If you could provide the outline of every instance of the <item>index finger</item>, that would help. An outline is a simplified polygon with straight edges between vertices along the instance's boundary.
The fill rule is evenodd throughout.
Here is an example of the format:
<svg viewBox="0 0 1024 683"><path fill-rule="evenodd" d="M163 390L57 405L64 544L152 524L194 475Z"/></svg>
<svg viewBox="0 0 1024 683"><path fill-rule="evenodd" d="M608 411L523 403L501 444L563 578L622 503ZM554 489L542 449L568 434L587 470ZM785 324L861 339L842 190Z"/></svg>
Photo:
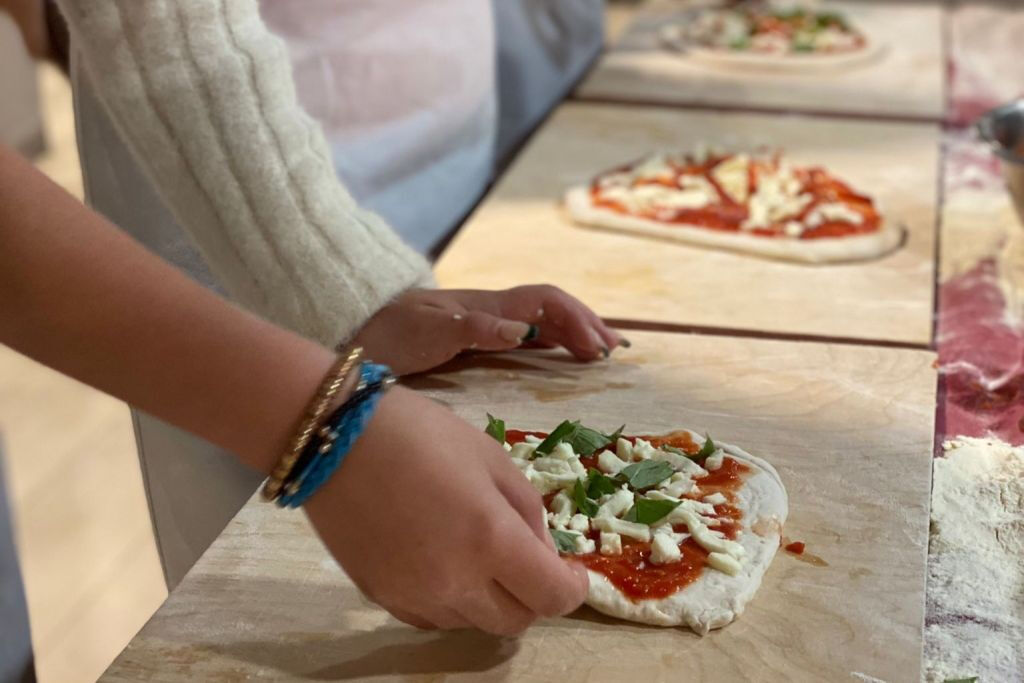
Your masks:
<svg viewBox="0 0 1024 683"><path fill-rule="evenodd" d="M522 519L503 534L503 549L495 573L495 579L524 605L536 614L543 616L555 616L568 613L579 607L587 596L589 582L585 568L581 565L563 560L554 549L546 544L534 534Z"/></svg>

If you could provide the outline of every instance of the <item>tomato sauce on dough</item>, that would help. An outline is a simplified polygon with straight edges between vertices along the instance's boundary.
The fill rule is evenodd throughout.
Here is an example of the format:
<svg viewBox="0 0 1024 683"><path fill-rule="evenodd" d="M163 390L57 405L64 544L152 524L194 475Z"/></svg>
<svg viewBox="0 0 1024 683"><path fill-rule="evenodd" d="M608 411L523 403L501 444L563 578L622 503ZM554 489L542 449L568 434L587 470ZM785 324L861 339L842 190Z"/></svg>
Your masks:
<svg viewBox="0 0 1024 683"><path fill-rule="evenodd" d="M651 543L634 540L624 536L622 540L622 555L605 556L598 552L581 555L570 555L589 569L605 576L615 587L632 600L655 599L668 597L697 580L704 570L708 553L690 537L679 546L683 557L678 562L657 566L649 562ZM720 468L695 481L701 491L696 495L687 494L687 498L698 500L712 493L721 492L729 502L715 505L715 516L721 522L712 528L723 533L726 538L735 540L742 528L742 511L734 505L736 492L742 485L744 477L751 469L734 458L726 456ZM670 445L692 454L698 453L700 447L688 432L677 432L658 437L622 437L634 443L637 438L645 439L655 446ZM543 440L547 436L545 432L506 430L506 441L510 444L522 442L529 435ZM596 467L597 454L579 458L584 467ZM599 545L600 531L592 530L585 535ZM557 491L544 496L544 504L548 508ZM675 524L672 530L684 533L688 531L685 524Z"/></svg>

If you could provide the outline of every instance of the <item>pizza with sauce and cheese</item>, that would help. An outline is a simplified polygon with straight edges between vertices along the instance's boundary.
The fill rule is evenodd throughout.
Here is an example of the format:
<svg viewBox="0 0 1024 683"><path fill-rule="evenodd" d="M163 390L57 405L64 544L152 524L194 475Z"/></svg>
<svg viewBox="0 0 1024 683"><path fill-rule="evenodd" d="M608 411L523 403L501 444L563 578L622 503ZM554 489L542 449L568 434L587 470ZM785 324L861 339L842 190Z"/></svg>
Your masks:
<svg viewBox="0 0 1024 683"><path fill-rule="evenodd" d="M796 6L780 6L776 3L749 2L734 8L698 8L663 26L659 34L663 44L691 58L724 66L781 68L830 67L848 66L867 61L880 52L880 46L841 13Z"/></svg>
<svg viewBox="0 0 1024 683"><path fill-rule="evenodd" d="M589 184L572 187L565 196L569 217L581 224L773 258L810 263L860 260L880 257L899 246L904 231L884 215L874 201L821 167L791 165L778 153L730 153L702 147L686 154L656 154L597 175Z"/></svg>
<svg viewBox="0 0 1024 683"><path fill-rule="evenodd" d="M608 615L658 626L687 626L700 634L725 626L741 614L758 587L779 546L788 510L788 498L778 473L770 464L741 450L683 430L659 436L624 436L621 429L609 435L566 420L549 433L507 430L503 421L489 416L488 433L502 443L514 463L544 498L549 530L560 553L587 566L590 582L587 604Z"/></svg>

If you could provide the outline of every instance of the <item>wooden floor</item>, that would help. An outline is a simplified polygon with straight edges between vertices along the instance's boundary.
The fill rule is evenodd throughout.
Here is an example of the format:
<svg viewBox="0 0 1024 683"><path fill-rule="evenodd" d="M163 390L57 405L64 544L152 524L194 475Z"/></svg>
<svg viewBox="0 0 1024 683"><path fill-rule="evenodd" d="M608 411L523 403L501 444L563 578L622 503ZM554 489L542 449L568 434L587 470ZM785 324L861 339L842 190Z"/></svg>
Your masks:
<svg viewBox="0 0 1024 683"><path fill-rule="evenodd" d="M96 680L166 596L135 451L128 408L123 403L66 378L0 345L0 437L3 441L20 560L25 582L39 677L41 683L75 683ZM59 71L43 66L41 84L50 150L37 162L40 168L72 193L82 196L82 183L77 160L69 86Z"/></svg>

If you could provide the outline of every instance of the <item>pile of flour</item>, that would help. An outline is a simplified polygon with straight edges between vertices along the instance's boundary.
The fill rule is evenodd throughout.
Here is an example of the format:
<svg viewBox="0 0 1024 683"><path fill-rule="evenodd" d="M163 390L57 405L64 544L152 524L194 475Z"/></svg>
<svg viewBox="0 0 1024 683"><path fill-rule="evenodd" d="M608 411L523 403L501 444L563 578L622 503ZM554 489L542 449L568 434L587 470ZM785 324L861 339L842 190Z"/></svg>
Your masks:
<svg viewBox="0 0 1024 683"><path fill-rule="evenodd" d="M1024 681L1024 447L1013 447L997 439L959 437L944 444L944 456L935 460L929 552L925 644L925 680L930 682L977 676L979 681Z"/></svg>

